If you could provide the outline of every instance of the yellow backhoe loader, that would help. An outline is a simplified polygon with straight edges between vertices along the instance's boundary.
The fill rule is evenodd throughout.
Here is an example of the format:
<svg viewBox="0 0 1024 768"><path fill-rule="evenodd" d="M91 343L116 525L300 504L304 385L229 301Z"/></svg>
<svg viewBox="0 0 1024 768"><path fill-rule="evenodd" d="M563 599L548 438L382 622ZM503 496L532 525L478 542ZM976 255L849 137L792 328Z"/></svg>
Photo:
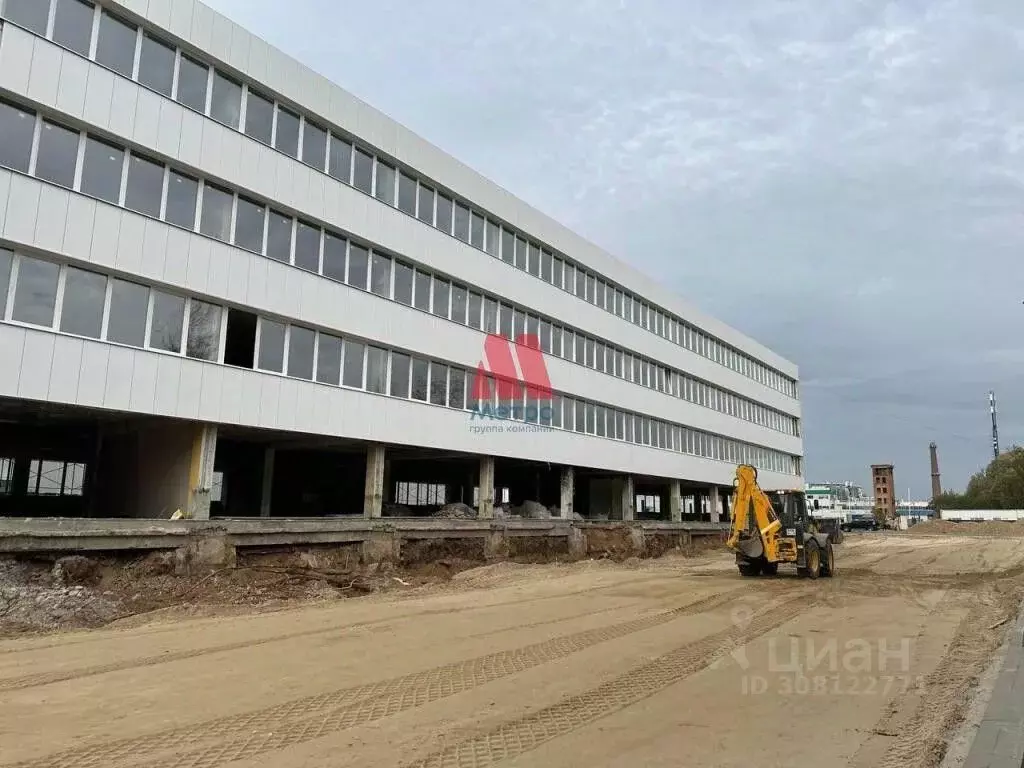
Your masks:
<svg viewBox="0 0 1024 768"><path fill-rule="evenodd" d="M736 563L742 576L776 575L780 563L796 564L798 574L810 578L831 577L835 571L833 544L828 533L820 531L816 523L808 513L803 491L763 491L758 485L756 467L741 464L736 471L734 487L732 529L726 545L736 553Z"/></svg>

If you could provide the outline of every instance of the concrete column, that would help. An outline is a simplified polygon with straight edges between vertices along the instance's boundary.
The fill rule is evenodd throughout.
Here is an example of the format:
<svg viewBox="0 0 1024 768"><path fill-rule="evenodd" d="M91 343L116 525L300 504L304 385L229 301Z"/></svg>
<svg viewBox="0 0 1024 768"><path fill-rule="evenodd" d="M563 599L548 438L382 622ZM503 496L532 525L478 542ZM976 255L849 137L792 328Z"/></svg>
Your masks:
<svg viewBox="0 0 1024 768"><path fill-rule="evenodd" d="M574 468L570 466L566 466L562 468L560 487L560 502L559 507L562 519L573 519L573 503L575 487L574 476Z"/></svg>
<svg viewBox="0 0 1024 768"><path fill-rule="evenodd" d="M670 486L670 520L673 522L681 522L682 518L682 502L680 480L672 480Z"/></svg>
<svg viewBox="0 0 1024 768"><path fill-rule="evenodd" d="M272 447L266 447L264 451L264 457L262 478L260 516L266 518L270 517L271 513L271 505L273 480L276 450Z"/></svg>
<svg viewBox="0 0 1024 768"><path fill-rule="evenodd" d="M193 519L208 520L210 515L210 500L217 440L217 425L202 424L197 426L196 433L193 440L189 473L188 514Z"/></svg>
<svg viewBox="0 0 1024 768"><path fill-rule="evenodd" d="M708 503L711 522L715 522L716 523L720 521L720 496L718 486L712 486L709 491L708 496Z"/></svg>
<svg viewBox="0 0 1024 768"><path fill-rule="evenodd" d="M483 519L493 519L494 515L495 493L494 472L495 474L494 457L484 456L480 460L480 467L478 487L479 502L478 509L478 518Z"/></svg>
<svg viewBox="0 0 1024 768"><path fill-rule="evenodd" d="M381 444L371 444L367 449L367 459L363 517L368 518L378 518L382 517L385 458L385 447Z"/></svg>
<svg viewBox="0 0 1024 768"><path fill-rule="evenodd" d="M623 521L631 521L635 519L635 498L634 481L631 475L626 475L622 480L622 493L621 508Z"/></svg>

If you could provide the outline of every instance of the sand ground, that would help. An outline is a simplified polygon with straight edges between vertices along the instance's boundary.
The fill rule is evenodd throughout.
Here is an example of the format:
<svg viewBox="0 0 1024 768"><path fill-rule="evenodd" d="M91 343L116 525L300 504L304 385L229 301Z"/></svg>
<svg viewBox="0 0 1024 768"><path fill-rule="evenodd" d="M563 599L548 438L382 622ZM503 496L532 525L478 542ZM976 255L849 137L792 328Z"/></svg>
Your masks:
<svg viewBox="0 0 1024 768"><path fill-rule="evenodd" d="M1006 629L1000 622L1016 614L1024 585L1024 539L868 534L849 536L838 550L836 578L810 581L787 572L774 579L741 579L726 552L617 565L609 562L536 565L497 564L461 573L450 582L404 593L305 605L279 612L151 622L0 642L0 766L29 768L198 767L492 766L833 766L910 768L936 765L971 695L971 685L989 663Z"/></svg>

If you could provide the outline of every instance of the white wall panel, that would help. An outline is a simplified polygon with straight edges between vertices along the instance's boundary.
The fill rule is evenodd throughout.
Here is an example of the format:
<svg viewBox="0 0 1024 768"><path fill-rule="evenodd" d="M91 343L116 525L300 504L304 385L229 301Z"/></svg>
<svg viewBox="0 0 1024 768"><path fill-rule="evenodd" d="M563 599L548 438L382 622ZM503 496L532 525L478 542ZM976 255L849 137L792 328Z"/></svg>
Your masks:
<svg viewBox="0 0 1024 768"><path fill-rule="evenodd" d="M24 176L14 175L11 180L4 223L3 238L16 243L31 244L34 238L38 213L38 203L42 185Z"/></svg>
<svg viewBox="0 0 1024 768"><path fill-rule="evenodd" d="M92 199L79 195L68 195L68 212L64 234L64 243L75 243L75 249L89 253L91 249L92 240L95 224L95 218L97 203Z"/></svg>
<svg viewBox="0 0 1024 768"><path fill-rule="evenodd" d="M134 114L134 132L140 145L159 149L161 107L168 101L159 94L140 87L137 91L137 99Z"/></svg>
<svg viewBox="0 0 1024 768"><path fill-rule="evenodd" d="M25 335L19 328L7 333L2 332L2 326L0 326L0 360L11 361L12 364L0 365L0 393L6 393L12 396L18 392L21 368L20 363L24 353Z"/></svg>
<svg viewBox="0 0 1024 768"><path fill-rule="evenodd" d="M131 407L131 397L133 370L137 356L131 347L111 346L106 371L104 388L103 407L116 410L128 411Z"/></svg>
<svg viewBox="0 0 1024 768"><path fill-rule="evenodd" d="M89 62L81 57L69 52L65 52L62 59L56 105L60 111L80 119L83 115L89 74Z"/></svg>
<svg viewBox="0 0 1024 768"><path fill-rule="evenodd" d="M78 378L78 405L102 407L104 402L104 395L106 387L108 358L111 346L99 343L83 343L83 347ZM6 329L0 328L0 336L4 333ZM37 332L32 332L34 343ZM67 375L74 375L71 371L67 369Z"/></svg>
<svg viewBox="0 0 1024 768"><path fill-rule="evenodd" d="M139 245L144 245L147 221L144 217L125 212L121 216L119 226L115 264L117 270L133 274L138 274L142 271L146 250Z"/></svg>
<svg viewBox="0 0 1024 768"><path fill-rule="evenodd" d="M160 415L171 416L176 415L181 371L182 366L178 360L170 356L164 355L157 355L158 360L157 379L155 391L153 412Z"/></svg>
<svg viewBox="0 0 1024 768"><path fill-rule="evenodd" d="M0 89L5 89L17 93L27 93L35 36L11 24L5 24L0 31Z"/></svg>
<svg viewBox="0 0 1024 768"><path fill-rule="evenodd" d="M41 215L37 216L34 237L34 244L38 247L45 250L59 253L64 251L64 237L68 216L68 212L71 196L64 190L50 186L43 186L39 191L39 203Z"/></svg>
<svg viewBox="0 0 1024 768"><path fill-rule="evenodd" d="M202 371L201 385L197 416L201 421L217 421L222 411L224 367L213 365L200 366Z"/></svg>
<svg viewBox="0 0 1024 768"><path fill-rule="evenodd" d="M113 73L101 67L89 64L89 69L86 90L86 96L82 115L82 119L89 124L104 127L108 126L114 90L115 81L120 79Z"/></svg>
<svg viewBox="0 0 1024 768"><path fill-rule="evenodd" d="M54 51L51 44L39 38L33 38L31 64L28 87L25 94L31 99L42 103L51 104L56 102L59 86L63 52Z"/></svg>
<svg viewBox="0 0 1024 768"><path fill-rule="evenodd" d="M178 155L182 130L183 111L174 103L167 100L161 100L159 110L159 122L156 142L154 146L159 153L167 157L174 157Z"/></svg>
<svg viewBox="0 0 1024 768"><path fill-rule="evenodd" d="M202 386L202 366L197 364L188 364L192 361L181 361L180 366L180 374L177 393L177 401L175 407L175 415L181 418L198 419Z"/></svg>
<svg viewBox="0 0 1024 768"><path fill-rule="evenodd" d="M135 355L132 373L129 407L133 412L154 413L155 409L157 385L158 380L160 355Z"/></svg>
<svg viewBox="0 0 1024 768"><path fill-rule="evenodd" d="M139 132L136 128L136 115L139 98L144 89L127 79L120 77L115 77L109 115L105 124L109 131L118 136L139 136L139 145L154 147L156 137L148 130ZM142 141L143 133L149 138L148 142Z"/></svg>
<svg viewBox="0 0 1024 768"><path fill-rule="evenodd" d="M170 20L166 27L173 35L183 40L190 40L195 4L194 0L151 0L149 11L149 18L156 24L162 24L162 20L169 15Z"/></svg>
<svg viewBox="0 0 1024 768"><path fill-rule="evenodd" d="M17 396L37 399L48 399L55 338L53 334L44 334L44 336L34 340L31 344L25 344L20 361L21 369ZM33 397L42 392L42 398Z"/></svg>
<svg viewBox="0 0 1024 768"><path fill-rule="evenodd" d="M94 216L94 223L90 250L88 260L95 264L110 268L115 267L119 248L121 223L123 212L119 209L113 206L101 203L97 203ZM77 250L78 245L68 241L66 250Z"/></svg>
<svg viewBox="0 0 1024 768"><path fill-rule="evenodd" d="M48 398L54 402L73 403L78 401L79 378L84 344L82 339L66 336L55 336L53 357L61 363L55 366L51 365L48 392Z"/></svg>
<svg viewBox="0 0 1024 768"><path fill-rule="evenodd" d="M9 197L12 178L15 174L0 167L0 233L5 232L5 223L7 215Z"/></svg>

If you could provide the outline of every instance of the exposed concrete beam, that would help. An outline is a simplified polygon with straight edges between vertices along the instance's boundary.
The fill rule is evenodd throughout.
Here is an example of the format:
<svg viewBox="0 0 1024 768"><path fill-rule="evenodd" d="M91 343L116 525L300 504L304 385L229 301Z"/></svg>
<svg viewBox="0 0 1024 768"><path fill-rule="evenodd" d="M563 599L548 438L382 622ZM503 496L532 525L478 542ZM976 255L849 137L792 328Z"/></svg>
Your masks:
<svg viewBox="0 0 1024 768"><path fill-rule="evenodd" d="M478 487L479 503L478 516L482 519L492 519L494 515L495 485L494 478L495 463L493 457L485 456L480 458L480 470Z"/></svg>
<svg viewBox="0 0 1024 768"><path fill-rule="evenodd" d="M680 522L682 517L682 506L681 485L679 480L672 480L670 486L670 521L675 522Z"/></svg>
<svg viewBox="0 0 1024 768"><path fill-rule="evenodd" d="M721 511L719 489L717 486L713 486L709 489L708 496L708 504L711 522L716 523L720 521L720 509Z"/></svg>
<svg viewBox="0 0 1024 768"><path fill-rule="evenodd" d="M385 461L385 446L381 444L371 444L367 449L366 479L363 514L364 518L378 518L382 516Z"/></svg>
<svg viewBox="0 0 1024 768"><path fill-rule="evenodd" d="M566 466L562 468L560 486L560 500L559 509L562 518L568 519L572 519L574 510L573 505L575 486L575 472L573 466Z"/></svg>
<svg viewBox="0 0 1024 768"><path fill-rule="evenodd" d="M627 475L622 478L621 490L622 494L621 503L621 519L624 521L631 521L635 519L635 492L634 479L632 475Z"/></svg>

